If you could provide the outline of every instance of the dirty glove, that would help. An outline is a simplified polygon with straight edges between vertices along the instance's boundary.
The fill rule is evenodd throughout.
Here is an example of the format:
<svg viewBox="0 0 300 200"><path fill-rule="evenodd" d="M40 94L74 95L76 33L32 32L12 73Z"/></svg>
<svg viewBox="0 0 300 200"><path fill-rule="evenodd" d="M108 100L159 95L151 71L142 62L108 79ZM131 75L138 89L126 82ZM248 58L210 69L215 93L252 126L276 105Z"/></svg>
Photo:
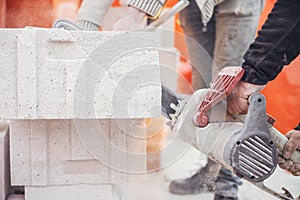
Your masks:
<svg viewBox="0 0 300 200"><path fill-rule="evenodd" d="M253 93L261 91L263 89L264 85L255 85L244 81L240 81L237 85L233 90L231 94L228 96L227 100L228 112L232 114L246 114L248 109L248 99Z"/></svg>
<svg viewBox="0 0 300 200"><path fill-rule="evenodd" d="M125 31L137 29L141 29L145 28L147 22L147 18L145 13L133 7L130 7L129 6L127 15L118 20L113 27L113 31Z"/></svg>
<svg viewBox="0 0 300 200"><path fill-rule="evenodd" d="M289 139L284 148L283 152L283 156L280 156L278 162L279 166L283 169L287 170L293 174L295 176L300 176L300 163L294 163L293 161L289 160L289 157L294 153L296 149L300 150L300 130L290 130L285 136Z"/></svg>

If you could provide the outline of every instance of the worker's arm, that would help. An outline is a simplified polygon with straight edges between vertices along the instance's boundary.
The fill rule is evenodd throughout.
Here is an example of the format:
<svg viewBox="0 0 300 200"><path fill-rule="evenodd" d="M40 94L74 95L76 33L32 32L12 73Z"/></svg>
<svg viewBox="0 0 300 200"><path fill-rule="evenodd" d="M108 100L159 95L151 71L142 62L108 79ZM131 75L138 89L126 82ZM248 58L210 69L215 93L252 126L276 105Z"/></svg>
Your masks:
<svg viewBox="0 0 300 200"><path fill-rule="evenodd" d="M133 7L137 9L154 18L158 16L166 1L167 0L128 0L127 4L131 7Z"/></svg>
<svg viewBox="0 0 300 200"><path fill-rule="evenodd" d="M85 30L98 30L98 28L102 26L102 23L107 11L111 5L113 0L83 0L79 9L77 17L77 24Z"/></svg>
<svg viewBox="0 0 300 200"><path fill-rule="evenodd" d="M142 29L146 26L147 20L147 16L144 12L137 9L133 7L129 7L127 12L125 16L118 20L113 27L113 31L124 31L133 30Z"/></svg>
<svg viewBox="0 0 300 200"><path fill-rule="evenodd" d="M254 92L260 91L267 82L274 79L281 71L284 65L288 64L297 57L300 51L300 0L278 0L264 25L260 31L254 43L251 44L244 56L244 62L242 65L245 71L242 81L236 87L228 98L228 111L237 114L246 114L248 107L248 97Z"/></svg>
<svg viewBox="0 0 300 200"><path fill-rule="evenodd" d="M116 31L123 31L136 29L140 29L144 28L147 24L147 17L152 17L154 18L158 16L166 1L167 0L129 0L127 3L129 7L127 14L123 17L114 25L113 30Z"/></svg>
<svg viewBox="0 0 300 200"><path fill-rule="evenodd" d="M290 157L297 149L300 150L300 124L293 130L289 131L286 135L289 139L284 148L283 155L284 156L280 156L279 159L278 163L281 168L287 170L296 176L300 176L300 163L294 163L293 161L289 160Z"/></svg>
<svg viewBox="0 0 300 200"><path fill-rule="evenodd" d="M243 80L250 83L258 85L264 85L269 81L274 79L281 71L284 65L288 64L297 57L300 51L300 0L278 0L268 18L259 33L254 43L253 42L244 56L245 61L242 66L245 70L245 74Z"/></svg>

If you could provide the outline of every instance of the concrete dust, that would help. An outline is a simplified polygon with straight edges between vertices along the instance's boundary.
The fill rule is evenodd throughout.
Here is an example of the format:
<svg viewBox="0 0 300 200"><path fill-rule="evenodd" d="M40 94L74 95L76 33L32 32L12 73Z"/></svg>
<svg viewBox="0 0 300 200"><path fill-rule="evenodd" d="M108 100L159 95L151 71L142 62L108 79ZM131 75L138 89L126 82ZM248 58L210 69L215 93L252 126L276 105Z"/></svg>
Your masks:
<svg viewBox="0 0 300 200"><path fill-rule="evenodd" d="M169 181L165 179L165 175L161 172L156 173L148 174L148 180L142 183L127 183L116 186L118 191L118 200L158 200L213 200L215 194L211 193L203 193L192 195L174 195L168 192ZM277 168L274 174L270 178L265 181L267 185L276 190L280 191L280 187L284 187L290 190L294 196L299 195L300 193L300 178L291 175L284 171L279 168ZM246 181L242 181L244 182L239 191L238 196L239 200L275 200L278 199L268 194Z"/></svg>

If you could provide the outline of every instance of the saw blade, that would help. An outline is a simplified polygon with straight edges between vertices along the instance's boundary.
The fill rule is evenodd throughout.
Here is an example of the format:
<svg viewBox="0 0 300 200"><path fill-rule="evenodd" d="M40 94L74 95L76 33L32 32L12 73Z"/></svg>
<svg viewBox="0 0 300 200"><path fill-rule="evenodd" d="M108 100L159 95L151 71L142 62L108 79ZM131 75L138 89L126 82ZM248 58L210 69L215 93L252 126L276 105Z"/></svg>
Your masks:
<svg viewBox="0 0 300 200"><path fill-rule="evenodd" d="M162 86L162 93L161 100L162 110L162 114L166 117L171 120L172 119L171 116L175 114L176 110L174 110L174 106L172 107L171 105L175 105L177 106L179 104L180 98L172 91L168 88L163 85Z"/></svg>

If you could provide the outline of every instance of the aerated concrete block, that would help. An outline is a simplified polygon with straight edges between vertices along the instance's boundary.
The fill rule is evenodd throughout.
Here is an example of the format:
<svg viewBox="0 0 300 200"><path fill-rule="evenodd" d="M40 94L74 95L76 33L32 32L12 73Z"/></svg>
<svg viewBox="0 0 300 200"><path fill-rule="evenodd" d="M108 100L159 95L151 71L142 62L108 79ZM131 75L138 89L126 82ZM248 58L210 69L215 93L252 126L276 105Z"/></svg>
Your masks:
<svg viewBox="0 0 300 200"><path fill-rule="evenodd" d="M123 182L137 181L146 178L137 174L146 173L146 133L145 118L160 116L161 98L160 73L158 62L157 38L155 33L145 32L82 32L48 29L0 29L0 45L7 47L0 50L0 117L10 119L10 137L11 181L13 186L25 186L25 200L80 199L110 199L112 191L111 185ZM67 190L70 195L65 197Z"/></svg>
<svg viewBox="0 0 300 200"><path fill-rule="evenodd" d="M5 122L1 120L0 121L0 199L1 199L5 200L9 192L10 184L9 178L10 174L9 167L9 143L8 128L8 124Z"/></svg>
<svg viewBox="0 0 300 200"><path fill-rule="evenodd" d="M178 70L180 62L180 58L181 56L179 51L175 47L175 35L182 37L185 35L175 32L175 17L172 17L155 30L156 32L159 49L159 61L161 73L161 80L163 84L174 91L178 90L177 89L178 74ZM102 28L106 31L108 30L112 30L114 24L122 17L126 15L127 11L125 7L110 7L104 19ZM164 12L168 11L168 8L164 8Z"/></svg>
<svg viewBox="0 0 300 200"><path fill-rule="evenodd" d="M19 186L37 187L41 186L91 184L111 184L132 181L137 181L141 176L136 177L135 173L147 172L146 161L146 128L141 128L144 120L130 120L126 119L112 120L95 120L89 119L87 120L11 120L11 135L10 139L11 151L11 177L12 185Z"/></svg>
<svg viewBox="0 0 300 200"><path fill-rule="evenodd" d="M159 52L160 67L161 77L161 81L165 86L174 91L178 90L177 89L177 84L179 76L178 74L178 70L180 63L180 52L175 48L162 48Z"/></svg>
<svg viewBox="0 0 300 200"><path fill-rule="evenodd" d="M38 187L25 187L25 200L86 200L113 200L112 187L111 185L104 184L106 185L87 185L65 186L60 186Z"/></svg>
<svg viewBox="0 0 300 200"><path fill-rule="evenodd" d="M19 195L14 194L10 195L7 199L8 200L25 200L25 195Z"/></svg>
<svg viewBox="0 0 300 200"><path fill-rule="evenodd" d="M5 48L0 48L0 96L0 117L11 119L64 119L79 118L83 119L130 118L138 118L157 117L160 113L160 82L159 63L156 33L148 32L88 32L47 29L0 29L0 45Z"/></svg>
<svg viewBox="0 0 300 200"><path fill-rule="evenodd" d="M158 40L158 44L160 47L167 48L174 48L175 44L175 17L171 17L170 19L165 22L155 30L158 34L157 38ZM126 6L124 7L110 7L103 21L103 25L101 26L104 31L110 31L112 30L115 23L121 18L127 15L127 11L128 7ZM163 13L168 11L169 9L168 8L164 8Z"/></svg>

